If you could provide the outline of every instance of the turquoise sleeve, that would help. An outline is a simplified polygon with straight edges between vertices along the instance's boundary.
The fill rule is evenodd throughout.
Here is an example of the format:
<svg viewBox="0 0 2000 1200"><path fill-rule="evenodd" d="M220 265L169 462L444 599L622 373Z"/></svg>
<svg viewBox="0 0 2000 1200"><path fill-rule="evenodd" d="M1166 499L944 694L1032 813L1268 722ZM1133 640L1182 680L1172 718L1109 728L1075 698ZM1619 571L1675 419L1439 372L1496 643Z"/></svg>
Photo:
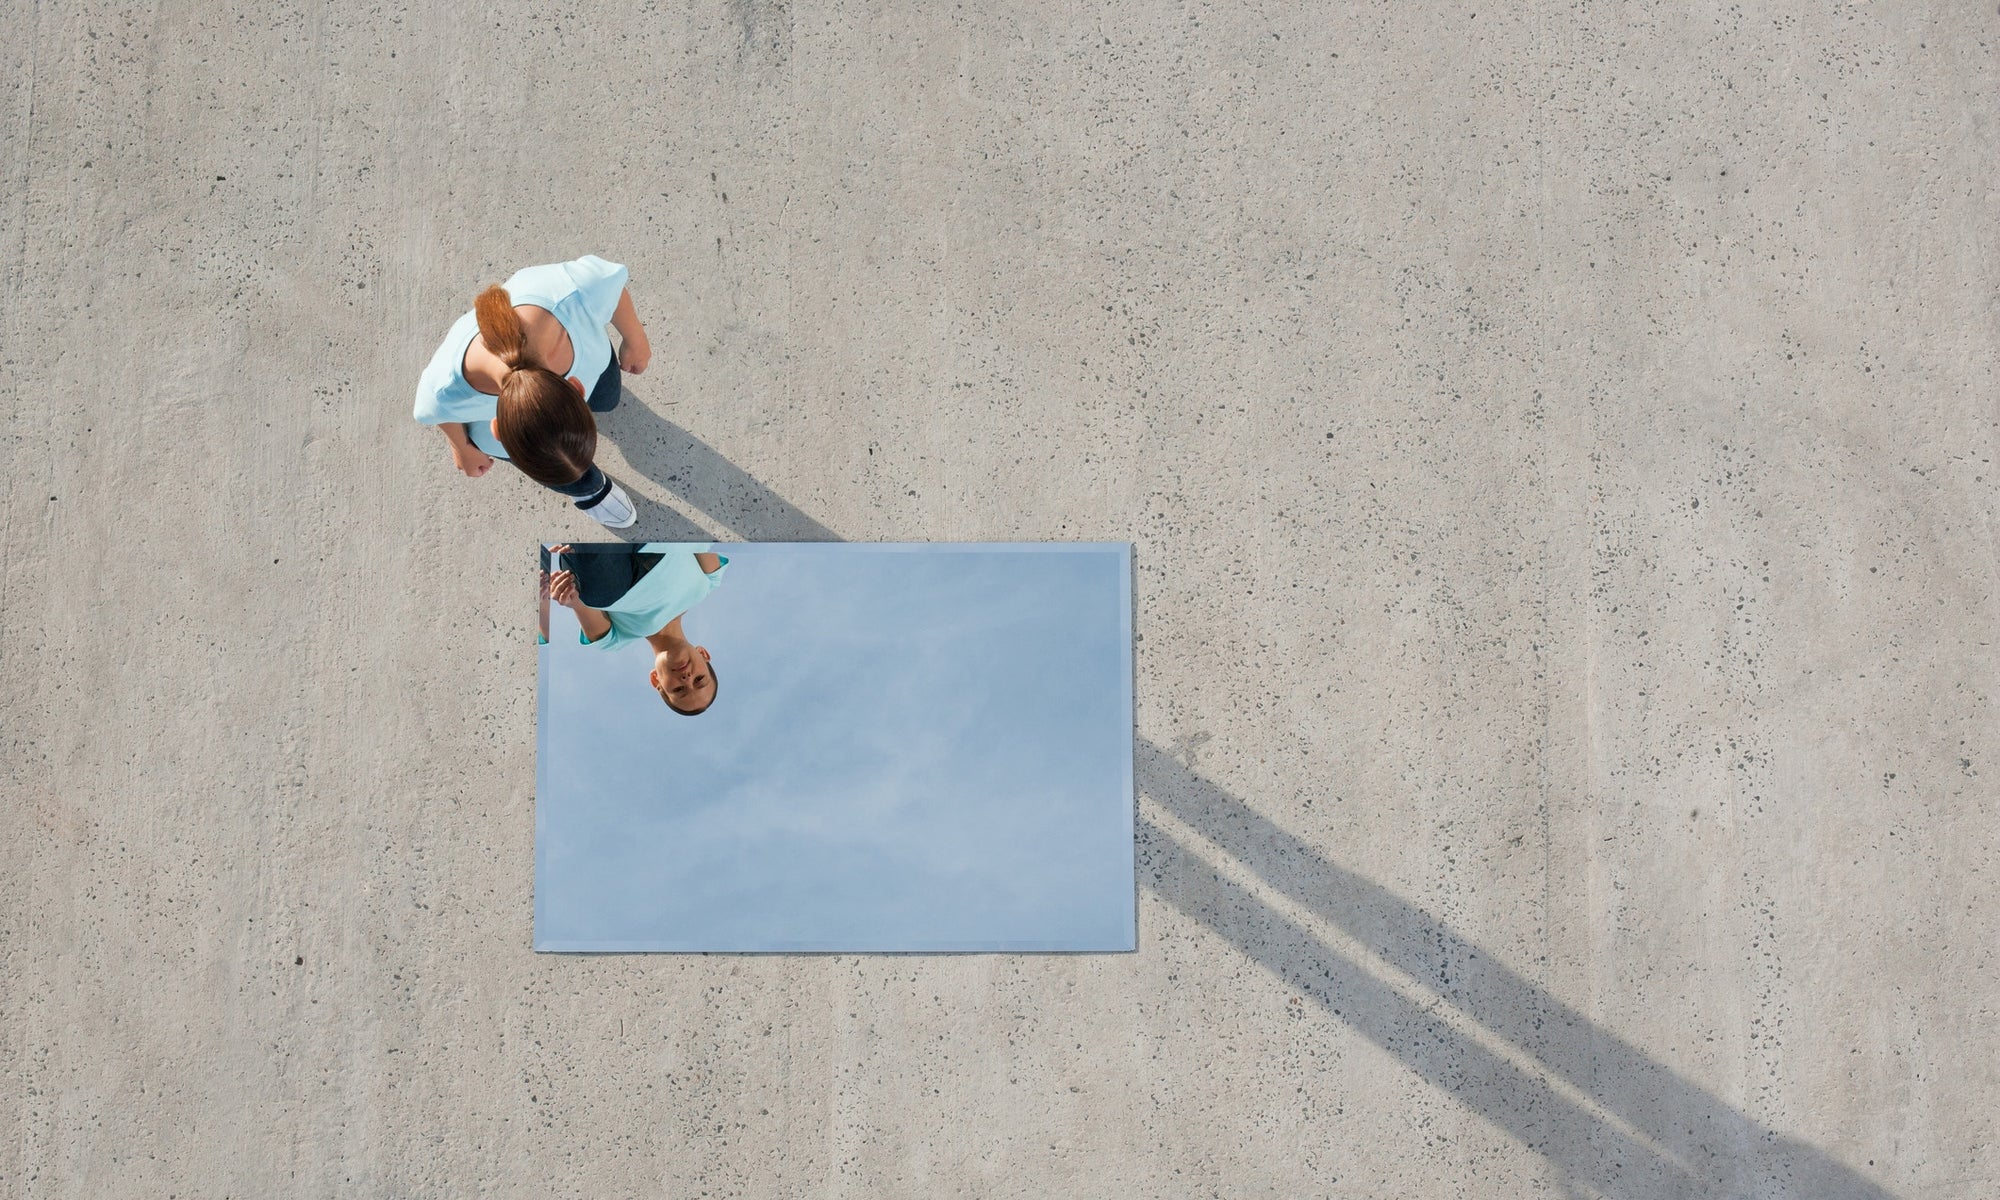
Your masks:
<svg viewBox="0 0 2000 1200"><path fill-rule="evenodd" d="M610 262L596 255L586 255L565 265L566 270L577 289L592 320L600 324L609 324L629 278L628 269L623 265Z"/></svg>
<svg viewBox="0 0 2000 1200"><path fill-rule="evenodd" d="M427 375L420 383L416 394L413 415L418 422L427 425L437 425L443 423L445 419L440 410L435 389L431 385Z"/></svg>
<svg viewBox="0 0 2000 1200"><path fill-rule="evenodd" d="M601 638L591 642L583 631L579 630L578 640L580 644L595 649L608 649L637 639L619 629L614 621L611 629Z"/></svg>

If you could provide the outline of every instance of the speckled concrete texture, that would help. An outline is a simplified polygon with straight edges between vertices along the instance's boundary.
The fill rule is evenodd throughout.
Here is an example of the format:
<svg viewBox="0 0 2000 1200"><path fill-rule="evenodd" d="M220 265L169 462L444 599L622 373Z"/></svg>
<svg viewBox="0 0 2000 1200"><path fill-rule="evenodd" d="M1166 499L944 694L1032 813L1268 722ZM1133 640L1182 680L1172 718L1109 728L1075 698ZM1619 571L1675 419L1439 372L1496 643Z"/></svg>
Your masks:
<svg viewBox="0 0 2000 1200"><path fill-rule="evenodd" d="M4 252L4 765L0 767L0 1193L12 1196L997 1196L1988 1197L2000 1189L1996 454L2000 17L1994 4L995 4L115 5L12 4L0 17ZM656 359L605 425L607 466L643 506L639 538L1133 541L1137 552L1140 952L1080 957L568 957L531 954L534 541L601 531L505 468L468 482L409 415L417 370L477 289L519 266L592 251L628 264Z"/></svg>

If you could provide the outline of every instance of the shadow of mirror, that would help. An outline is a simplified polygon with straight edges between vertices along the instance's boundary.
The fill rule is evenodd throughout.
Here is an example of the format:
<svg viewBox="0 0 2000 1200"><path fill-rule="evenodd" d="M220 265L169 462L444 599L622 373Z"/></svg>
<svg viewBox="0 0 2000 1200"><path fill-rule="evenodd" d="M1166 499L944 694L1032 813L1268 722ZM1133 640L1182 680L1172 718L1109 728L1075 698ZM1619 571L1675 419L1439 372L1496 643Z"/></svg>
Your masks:
<svg viewBox="0 0 2000 1200"><path fill-rule="evenodd" d="M1135 748L1138 789L1277 891L1424 985L1491 1039L1462 1032L1221 875L1190 849L1150 821L1139 824L1142 852L1153 855L1149 876L1159 896L1220 934L1258 963L1496 1125L1547 1157L1576 1183L1608 1197L1749 1196L1826 1200L1886 1200L1890 1193L1811 1146L1781 1137L1702 1090L1483 952L1421 908L1336 864L1143 738ZM1571 1099L1544 1075L1585 1096L1590 1106ZM1511 1058L1486 1041L1511 1045Z"/></svg>

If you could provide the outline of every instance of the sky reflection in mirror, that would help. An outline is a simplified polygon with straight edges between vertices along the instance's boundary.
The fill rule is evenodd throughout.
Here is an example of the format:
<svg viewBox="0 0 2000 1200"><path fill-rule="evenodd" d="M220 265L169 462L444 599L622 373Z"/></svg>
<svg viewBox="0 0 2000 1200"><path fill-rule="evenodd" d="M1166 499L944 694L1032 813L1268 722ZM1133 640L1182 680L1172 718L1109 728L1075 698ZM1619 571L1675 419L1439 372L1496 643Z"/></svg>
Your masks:
<svg viewBox="0 0 2000 1200"><path fill-rule="evenodd" d="M643 640L603 648L580 644L577 616L554 605L539 668L535 949L559 951L1118 951L1136 946L1133 834L1130 556L1128 544L672 543L644 547L673 557L711 549L729 562L713 589L680 618L688 642L708 649L717 684L713 705L697 716L671 712L649 680L656 649Z"/></svg>

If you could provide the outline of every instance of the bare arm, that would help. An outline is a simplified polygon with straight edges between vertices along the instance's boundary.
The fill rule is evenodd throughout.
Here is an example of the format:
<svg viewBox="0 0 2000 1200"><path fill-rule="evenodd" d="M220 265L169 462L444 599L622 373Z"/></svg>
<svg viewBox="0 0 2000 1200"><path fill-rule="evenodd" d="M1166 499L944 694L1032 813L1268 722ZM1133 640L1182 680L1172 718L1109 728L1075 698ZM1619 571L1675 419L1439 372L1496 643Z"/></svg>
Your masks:
<svg viewBox="0 0 2000 1200"><path fill-rule="evenodd" d="M545 568L539 571L538 624L539 641L545 643L549 640L551 600L550 592L551 576Z"/></svg>
<svg viewBox="0 0 2000 1200"><path fill-rule="evenodd" d="M470 441L467 425L459 422L444 422L438 426L442 432L448 444L448 450L455 466L468 476L476 478L482 476L492 467L494 460Z"/></svg>
<svg viewBox="0 0 2000 1200"><path fill-rule="evenodd" d="M711 574L720 569L721 562L718 554L707 552L698 552L696 556L699 567L704 574Z"/></svg>
<svg viewBox="0 0 2000 1200"><path fill-rule="evenodd" d="M550 578L550 596L557 602L571 609L576 616L588 642L599 641L610 632L612 625L606 614L583 603L578 593L575 578L572 572L565 570L554 573Z"/></svg>
<svg viewBox="0 0 2000 1200"><path fill-rule="evenodd" d="M587 641L595 643L610 633L612 626L608 617L604 612L579 604L572 607L583 630Z"/></svg>
<svg viewBox="0 0 2000 1200"><path fill-rule="evenodd" d="M623 341L619 353L620 366L625 372L637 375L643 372L650 360L650 346L646 332L638 316L628 288L622 291L611 322Z"/></svg>

